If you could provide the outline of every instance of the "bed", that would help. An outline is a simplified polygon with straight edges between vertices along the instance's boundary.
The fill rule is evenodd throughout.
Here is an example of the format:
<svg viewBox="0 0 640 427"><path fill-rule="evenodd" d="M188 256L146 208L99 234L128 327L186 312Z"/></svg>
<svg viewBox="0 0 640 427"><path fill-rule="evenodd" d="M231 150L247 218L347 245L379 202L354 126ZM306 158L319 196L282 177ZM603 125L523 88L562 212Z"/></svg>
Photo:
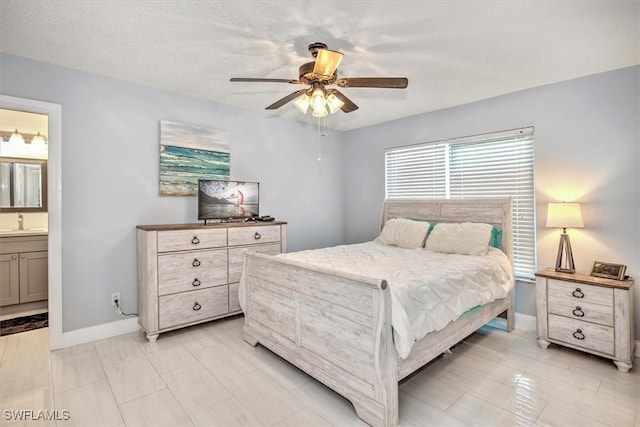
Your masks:
<svg viewBox="0 0 640 427"><path fill-rule="evenodd" d="M504 317L507 332L515 328L513 282L505 295L464 314L441 329L431 332L413 343L407 357L400 357L395 345L392 324L392 301L388 278L306 263L298 259L247 252L240 292L245 314L244 340L251 345L261 344L351 401L359 417L373 426L398 426L398 382L443 353L495 317ZM499 246L512 266L511 199L482 199L478 200L386 200L383 207L382 224L393 218L403 218L441 223L458 223L463 222L486 223L502 231Z"/></svg>

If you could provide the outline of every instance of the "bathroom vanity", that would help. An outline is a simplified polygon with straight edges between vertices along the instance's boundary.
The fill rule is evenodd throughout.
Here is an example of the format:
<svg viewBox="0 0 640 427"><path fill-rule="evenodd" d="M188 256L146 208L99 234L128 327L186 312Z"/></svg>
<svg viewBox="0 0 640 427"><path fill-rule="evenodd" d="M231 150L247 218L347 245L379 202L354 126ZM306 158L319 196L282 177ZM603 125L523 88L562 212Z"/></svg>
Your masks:
<svg viewBox="0 0 640 427"><path fill-rule="evenodd" d="M47 231L42 229L31 229L29 230L12 230L8 231L0 230L0 306L9 306L47 300L48 296L48 240Z"/></svg>

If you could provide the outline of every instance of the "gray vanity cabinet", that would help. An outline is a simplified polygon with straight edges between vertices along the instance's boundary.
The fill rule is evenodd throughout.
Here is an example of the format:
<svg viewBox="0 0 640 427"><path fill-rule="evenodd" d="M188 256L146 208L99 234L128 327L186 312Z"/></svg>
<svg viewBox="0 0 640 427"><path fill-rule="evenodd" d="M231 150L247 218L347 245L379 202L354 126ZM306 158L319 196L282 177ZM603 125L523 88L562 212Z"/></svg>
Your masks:
<svg viewBox="0 0 640 427"><path fill-rule="evenodd" d="M42 236L22 236L0 237L0 306L10 305L44 300L48 299L48 244L47 235Z"/></svg>

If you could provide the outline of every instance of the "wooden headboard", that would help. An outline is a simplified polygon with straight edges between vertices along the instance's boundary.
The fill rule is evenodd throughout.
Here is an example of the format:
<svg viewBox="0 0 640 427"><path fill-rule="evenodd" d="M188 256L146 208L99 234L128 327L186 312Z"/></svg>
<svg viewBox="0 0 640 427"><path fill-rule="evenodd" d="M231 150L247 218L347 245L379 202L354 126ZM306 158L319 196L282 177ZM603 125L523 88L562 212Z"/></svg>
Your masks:
<svg viewBox="0 0 640 427"><path fill-rule="evenodd" d="M388 199L384 201L381 227L389 218L406 218L420 220L440 222L478 222L490 224L502 230L501 250L513 261L512 222L512 214L511 197L502 199L466 199L462 200L422 199Z"/></svg>

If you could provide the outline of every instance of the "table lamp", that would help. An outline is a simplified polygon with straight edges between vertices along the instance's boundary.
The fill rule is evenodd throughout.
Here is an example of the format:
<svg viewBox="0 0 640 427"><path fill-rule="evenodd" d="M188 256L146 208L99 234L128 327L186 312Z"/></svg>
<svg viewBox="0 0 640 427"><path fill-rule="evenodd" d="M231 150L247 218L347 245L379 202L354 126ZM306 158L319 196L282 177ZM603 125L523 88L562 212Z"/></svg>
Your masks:
<svg viewBox="0 0 640 427"><path fill-rule="evenodd" d="M562 228L555 268L555 271L569 273L575 273L574 263L569 236L566 232L567 228L583 228L583 221L580 204L578 203L568 203L562 202L560 203L549 203L546 228Z"/></svg>

